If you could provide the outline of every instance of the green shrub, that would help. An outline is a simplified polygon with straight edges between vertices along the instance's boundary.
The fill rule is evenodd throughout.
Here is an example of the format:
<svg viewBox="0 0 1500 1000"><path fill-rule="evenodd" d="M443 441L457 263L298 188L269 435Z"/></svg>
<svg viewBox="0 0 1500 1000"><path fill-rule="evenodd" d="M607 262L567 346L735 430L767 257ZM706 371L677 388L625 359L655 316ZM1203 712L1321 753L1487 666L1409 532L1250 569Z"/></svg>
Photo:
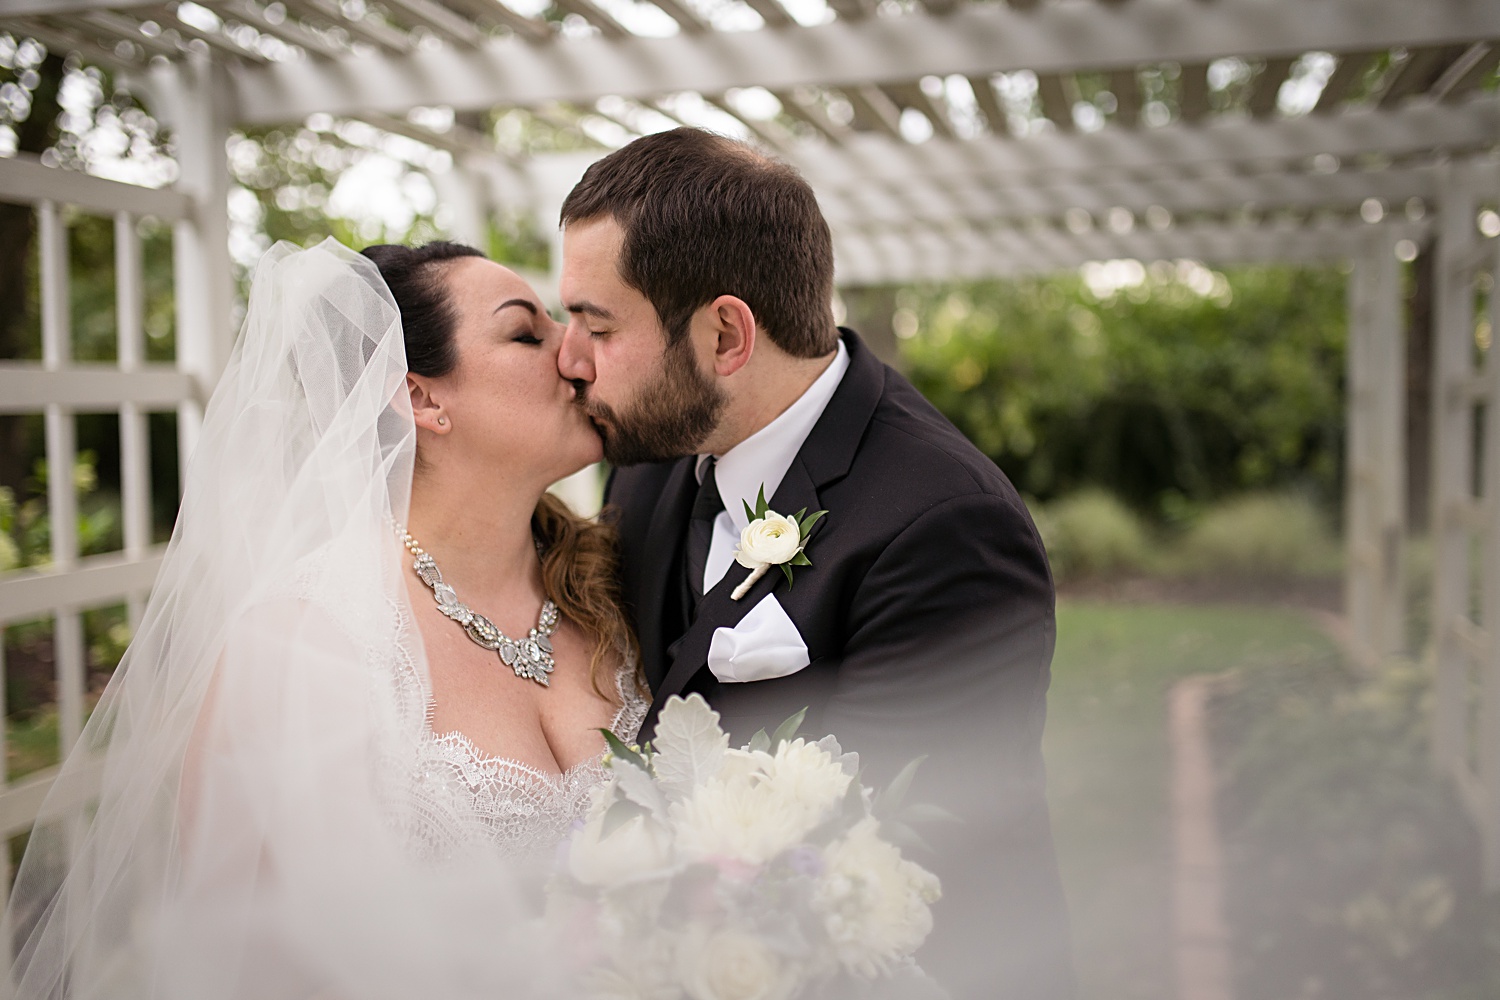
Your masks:
<svg viewBox="0 0 1500 1000"><path fill-rule="evenodd" d="M1144 569L1150 553L1147 531L1139 517L1110 494L1096 490L1086 490L1033 509L1056 579L1065 580L1088 576L1105 576L1138 573Z"/></svg>
<svg viewBox="0 0 1500 1000"><path fill-rule="evenodd" d="M1329 576L1338 574L1341 563L1340 547L1319 508L1310 500L1292 493L1251 493L1209 508L1171 549L1166 561L1168 570L1191 575L1298 576Z"/></svg>

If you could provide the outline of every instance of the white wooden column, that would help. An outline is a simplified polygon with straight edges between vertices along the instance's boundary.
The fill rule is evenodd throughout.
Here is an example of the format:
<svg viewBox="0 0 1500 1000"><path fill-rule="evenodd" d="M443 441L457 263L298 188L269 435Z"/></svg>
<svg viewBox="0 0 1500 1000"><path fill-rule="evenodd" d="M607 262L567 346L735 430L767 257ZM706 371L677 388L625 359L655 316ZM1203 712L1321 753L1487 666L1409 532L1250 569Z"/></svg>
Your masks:
<svg viewBox="0 0 1500 1000"><path fill-rule="evenodd" d="M206 57L196 57L156 69L150 82L162 116L173 127L181 175L176 188L191 198L192 212L174 227L174 268L177 366L196 380L203 400L209 397L226 362L234 339L232 266L228 248L227 200L229 183L226 149L231 119L229 82L224 66ZM193 401L179 405L179 451L184 470L197 439L202 417L201 403Z"/></svg>
<svg viewBox="0 0 1500 1000"><path fill-rule="evenodd" d="M1439 765L1451 774L1482 835L1485 886L1500 890L1500 642L1500 456L1500 378L1500 367L1489 350L1482 370L1476 360L1476 278L1481 269L1496 273L1495 241L1481 241L1475 224L1480 192L1500 190L1494 168L1465 163L1454 165L1444 186L1438 226L1434 328L1433 443L1433 531L1434 563L1432 621L1435 673L1434 755ZM1476 467L1475 415L1479 404L1485 405L1485 454ZM1478 552L1484 569L1476 582L1470 560Z"/></svg>
<svg viewBox="0 0 1500 1000"><path fill-rule="evenodd" d="M123 539L124 553L129 560L144 559L152 542L149 425L148 415L138 403L128 400L119 406ZM115 261L118 364L122 373L136 373L145 362L144 318L145 312L144 274L141 243L134 216L126 211L115 215ZM127 599L128 620L132 631L138 626L144 610L145 593L135 593Z"/></svg>
<svg viewBox="0 0 1500 1000"><path fill-rule="evenodd" d="M491 209L487 184L464 164L461 159L456 158L448 172L431 174L442 211L448 216L445 228L452 239L488 253Z"/></svg>
<svg viewBox="0 0 1500 1000"><path fill-rule="evenodd" d="M61 209L55 202L43 201L37 208L40 260L43 369L57 372L68 365L72 357L68 235ZM76 457L76 419L72 409L59 403L47 403L44 414L51 563L58 570L72 569L78 561L77 498L74 477ZM68 604L54 608L54 648L59 726L59 751L65 757L82 731L85 643L78 605Z"/></svg>
<svg viewBox="0 0 1500 1000"><path fill-rule="evenodd" d="M1406 467L1404 441L1405 337L1401 268L1391 235L1373 232L1360 241L1349 283L1349 314L1347 400L1348 430L1346 477L1346 611L1361 660L1372 662L1405 649L1404 560Z"/></svg>

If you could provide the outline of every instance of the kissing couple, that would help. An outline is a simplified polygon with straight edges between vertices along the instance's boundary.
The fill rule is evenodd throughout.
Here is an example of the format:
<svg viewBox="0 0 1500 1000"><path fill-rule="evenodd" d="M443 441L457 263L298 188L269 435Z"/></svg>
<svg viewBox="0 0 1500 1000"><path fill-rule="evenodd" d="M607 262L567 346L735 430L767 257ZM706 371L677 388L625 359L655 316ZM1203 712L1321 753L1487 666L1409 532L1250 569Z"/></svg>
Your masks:
<svg viewBox="0 0 1500 1000"><path fill-rule="evenodd" d="M611 766L601 729L640 749L677 697L701 697L735 748L804 709L800 731L858 750L860 780L882 785L922 755L912 794L947 810L915 856L943 883L920 964L951 996L1049 1000L1071 996L1066 919L1049 826L1040 747L1055 630L1053 581L1035 527L1009 480L852 331L835 326L831 235L808 184L790 168L730 139L686 128L641 138L593 164L562 206L561 323L520 276L463 245L273 248L256 270L242 336L206 410L172 539L136 636L42 809L6 913L17 951L12 980L19 997L327 998L564 996L567 964L545 942L537 912L558 848L588 815ZM791 997L734 965L654 989L622 980L607 995L726 1000ZM547 491L553 483L603 458L611 467L601 518L583 519ZM773 920L753 932L778 947L786 929Z"/></svg>

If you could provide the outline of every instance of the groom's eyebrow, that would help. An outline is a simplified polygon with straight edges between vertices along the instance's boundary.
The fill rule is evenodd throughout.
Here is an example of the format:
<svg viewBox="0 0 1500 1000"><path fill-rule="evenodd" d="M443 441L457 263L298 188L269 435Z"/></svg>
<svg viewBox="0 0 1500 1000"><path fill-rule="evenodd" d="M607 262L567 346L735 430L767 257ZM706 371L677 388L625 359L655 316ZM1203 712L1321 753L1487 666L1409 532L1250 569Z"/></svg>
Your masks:
<svg viewBox="0 0 1500 1000"><path fill-rule="evenodd" d="M615 318L613 313L603 307L584 301L585 302L570 303L565 306L567 312L575 314L586 314L612 322Z"/></svg>
<svg viewBox="0 0 1500 1000"><path fill-rule="evenodd" d="M516 298L505 301L495 308L494 313L498 313L502 309L512 306L518 306L523 307L535 315L537 314L537 308L535 304L527 299Z"/></svg>

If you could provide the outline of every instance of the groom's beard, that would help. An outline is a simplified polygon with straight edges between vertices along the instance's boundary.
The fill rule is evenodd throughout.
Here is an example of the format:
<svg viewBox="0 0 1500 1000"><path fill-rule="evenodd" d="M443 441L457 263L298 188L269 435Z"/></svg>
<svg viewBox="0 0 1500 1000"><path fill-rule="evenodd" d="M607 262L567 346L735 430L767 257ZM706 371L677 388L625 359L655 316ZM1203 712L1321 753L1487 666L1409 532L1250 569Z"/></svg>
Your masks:
<svg viewBox="0 0 1500 1000"><path fill-rule="evenodd" d="M685 338L665 351L663 365L657 377L643 387L634 401L619 410L589 396L586 383L580 383L580 403L602 436L604 458L614 467L665 461L696 453L700 445L717 426L726 402L725 393L697 367L689 341Z"/></svg>

